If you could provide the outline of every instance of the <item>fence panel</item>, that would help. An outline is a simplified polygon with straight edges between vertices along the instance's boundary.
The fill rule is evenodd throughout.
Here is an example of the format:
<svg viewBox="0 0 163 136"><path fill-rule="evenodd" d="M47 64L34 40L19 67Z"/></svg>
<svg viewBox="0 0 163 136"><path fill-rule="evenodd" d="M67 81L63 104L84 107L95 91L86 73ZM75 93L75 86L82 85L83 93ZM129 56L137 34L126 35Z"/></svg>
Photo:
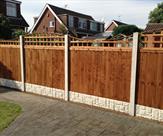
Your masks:
<svg viewBox="0 0 163 136"><path fill-rule="evenodd" d="M143 43L145 47L149 47L150 49L150 47L161 48L163 47L163 33L159 34L141 34L141 39L143 39L142 42Z"/></svg>
<svg viewBox="0 0 163 136"><path fill-rule="evenodd" d="M26 82L29 83L41 85L45 86L52 87L60 89L64 89L64 48L62 47L58 47L34 46L25 46L25 52L26 58L25 56L26 74Z"/></svg>
<svg viewBox="0 0 163 136"><path fill-rule="evenodd" d="M0 78L3 78L13 80L19 81L21 80L21 76L20 61L20 50L19 46L13 45L12 46L6 45L0 45Z"/></svg>
<svg viewBox="0 0 163 136"><path fill-rule="evenodd" d="M143 48L145 49L140 49L139 60L138 66L137 89L137 104L156 108L163 109L163 49L151 48L153 49Z"/></svg>
<svg viewBox="0 0 163 136"><path fill-rule="evenodd" d="M113 99L129 102L130 90L131 65L131 50L130 48L122 49L124 48L119 48L91 47L71 47L70 50L70 90L73 91L81 93L103 97Z"/></svg>

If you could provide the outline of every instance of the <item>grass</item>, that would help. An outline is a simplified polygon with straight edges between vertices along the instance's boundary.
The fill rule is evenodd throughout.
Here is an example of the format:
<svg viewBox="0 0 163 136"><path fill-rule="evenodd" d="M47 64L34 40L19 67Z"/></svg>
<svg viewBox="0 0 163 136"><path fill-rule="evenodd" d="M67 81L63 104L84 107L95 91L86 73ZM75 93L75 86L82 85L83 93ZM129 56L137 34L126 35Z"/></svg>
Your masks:
<svg viewBox="0 0 163 136"><path fill-rule="evenodd" d="M14 121L19 114L20 114L22 110L20 106L16 104L7 102L1 102L0 100L0 133L3 129L7 128L10 124L10 123Z"/></svg>

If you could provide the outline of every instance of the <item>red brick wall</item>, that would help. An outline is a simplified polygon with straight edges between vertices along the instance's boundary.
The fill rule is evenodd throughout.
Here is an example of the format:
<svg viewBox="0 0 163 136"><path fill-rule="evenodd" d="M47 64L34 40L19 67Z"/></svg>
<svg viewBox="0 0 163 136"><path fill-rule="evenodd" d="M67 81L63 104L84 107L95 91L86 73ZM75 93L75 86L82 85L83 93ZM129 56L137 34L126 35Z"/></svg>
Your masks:
<svg viewBox="0 0 163 136"><path fill-rule="evenodd" d="M40 21L35 28L34 32L37 33L49 33L60 32L60 29L61 25L58 21L50 11L51 10L47 9L42 17ZM67 24L67 16L65 15L61 16L60 15L60 19L65 23L63 24ZM49 27L49 22L53 20L55 20L55 27Z"/></svg>
<svg viewBox="0 0 163 136"><path fill-rule="evenodd" d="M68 25L67 22L68 22L67 19L68 18L67 15L60 15L62 16L58 16L62 21L64 24L65 25L67 26ZM56 24L56 32L61 32L61 28L62 30L61 26L62 27L60 23L57 21Z"/></svg>

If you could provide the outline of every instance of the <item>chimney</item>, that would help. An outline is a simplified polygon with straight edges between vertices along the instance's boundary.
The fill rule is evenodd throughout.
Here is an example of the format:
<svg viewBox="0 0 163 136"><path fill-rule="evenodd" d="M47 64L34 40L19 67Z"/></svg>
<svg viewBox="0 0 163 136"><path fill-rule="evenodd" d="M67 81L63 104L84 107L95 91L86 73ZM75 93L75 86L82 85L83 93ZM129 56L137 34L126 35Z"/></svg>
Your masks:
<svg viewBox="0 0 163 136"><path fill-rule="evenodd" d="M39 17L33 17L34 19L34 24L37 22L38 18Z"/></svg>

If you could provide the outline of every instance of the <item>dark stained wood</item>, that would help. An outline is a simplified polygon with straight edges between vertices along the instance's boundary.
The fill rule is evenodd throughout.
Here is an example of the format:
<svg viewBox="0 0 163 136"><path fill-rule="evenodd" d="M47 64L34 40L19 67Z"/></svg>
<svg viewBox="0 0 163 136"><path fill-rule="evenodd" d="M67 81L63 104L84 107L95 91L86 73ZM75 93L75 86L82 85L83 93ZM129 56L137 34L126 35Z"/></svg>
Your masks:
<svg viewBox="0 0 163 136"><path fill-rule="evenodd" d="M163 50L158 51L156 50L141 49L140 52L139 62L138 69L137 89L137 104L138 104L151 107L163 109Z"/></svg>
<svg viewBox="0 0 163 136"><path fill-rule="evenodd" d="M70 75L71 79L70 80L70 90L76 92L103 97L118 100L129 102L130 90L131 65L131 50L125 51L127 50L117 50L113 51L108 49L109 50L98 51L100 50L84 50L80 49L73 47L70 52Z"/></svg>

